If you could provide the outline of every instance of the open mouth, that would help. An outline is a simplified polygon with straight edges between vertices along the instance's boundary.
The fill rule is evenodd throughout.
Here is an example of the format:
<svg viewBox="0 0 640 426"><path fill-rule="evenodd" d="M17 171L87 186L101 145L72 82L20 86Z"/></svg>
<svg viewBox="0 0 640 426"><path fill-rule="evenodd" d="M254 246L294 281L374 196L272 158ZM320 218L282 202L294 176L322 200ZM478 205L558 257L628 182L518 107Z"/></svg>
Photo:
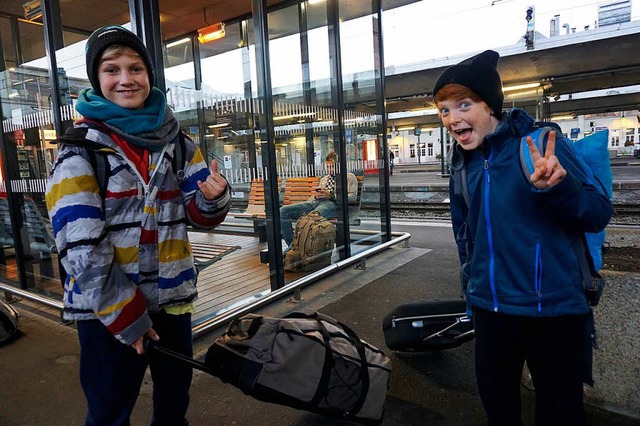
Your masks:
<svg viewBox="0 0 640 426"><path fill-rule="evenodd" d="M459 142L463 143L469 140L473 131L471 128L466 128L462 129L453 130L456 135Z"/></svg>

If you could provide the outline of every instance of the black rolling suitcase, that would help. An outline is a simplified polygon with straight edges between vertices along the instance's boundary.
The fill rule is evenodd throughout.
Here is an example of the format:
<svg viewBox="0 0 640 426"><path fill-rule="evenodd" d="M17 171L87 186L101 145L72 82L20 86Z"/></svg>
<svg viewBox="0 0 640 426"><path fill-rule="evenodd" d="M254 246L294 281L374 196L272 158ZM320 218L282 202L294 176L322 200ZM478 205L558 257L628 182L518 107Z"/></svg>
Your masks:
<svg viewBox="0 0 640 426"><path fill-rule="evenodd" d="M434 299L430 300L421 300L399 305L383 319L383 330L386 344L389 349L397 351L416 352L442 350L456 347L474 339L473 325L471 319L466 312L466 304L464 300L447 300Z"/></svg>

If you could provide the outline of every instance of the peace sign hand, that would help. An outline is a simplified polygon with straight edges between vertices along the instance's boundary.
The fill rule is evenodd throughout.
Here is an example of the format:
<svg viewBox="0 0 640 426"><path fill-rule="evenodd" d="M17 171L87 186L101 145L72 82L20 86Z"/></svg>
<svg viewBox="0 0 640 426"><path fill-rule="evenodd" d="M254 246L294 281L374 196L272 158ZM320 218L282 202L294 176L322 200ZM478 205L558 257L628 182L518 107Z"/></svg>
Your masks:
<svg viewBox="0 0 640 426"><path fill-rule="evenodd" d="M550 131L544 158L542 157L532 138L529 135L526 140L534 166L534 172L530 176L531 183L538 189L548 189L558 184L563 180L567 173L555 155L556 131Z"/></svg>
<svg viewBox="0 0 640 426"><path fill-rule="evenodd" d="M227 181L219 174L218 169L218 165L216 160L212 160L210 169L211 173L207 178L205 182L198 180L197 183L199 188L203 194L206 200L210 201L215 199L222 195L226 189Z"/></svg>

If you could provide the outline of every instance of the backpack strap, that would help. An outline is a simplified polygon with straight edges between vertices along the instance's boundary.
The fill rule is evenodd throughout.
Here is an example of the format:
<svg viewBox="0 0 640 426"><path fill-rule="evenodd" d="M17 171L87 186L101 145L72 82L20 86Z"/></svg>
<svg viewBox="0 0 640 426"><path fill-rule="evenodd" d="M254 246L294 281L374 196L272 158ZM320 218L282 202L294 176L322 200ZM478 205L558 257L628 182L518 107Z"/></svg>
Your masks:
<svg viewBox="0 0 640 426"><path fill-rule="evenodd" d="M534 173L535 168L527 142L527 137L531 137L541 155L544 156L546 146L544 142L545 138L548 138L548 134L553 130L551 127L545 126L537 129L521 138L520 153L520 163L525 177L529 180L530 175Z"/></svg>
<svg viewBox="0 0 640 426"><path fill-rule="evenodd" d="M173 172L176 176L179 186L185 179L185 167L186 147L185 136L183 132L179 131L176 142L175 143L172 161L171 162L171 167Z"/></svg>
<svg viewBox="0 0 640 426"><path fill-rule="evenodd" d="M106 153L101 152L88 149L87 150L88 159L94 171L99 188L101 197L104 202L106 196L108 180L110 175L110 169Z"/></svg>

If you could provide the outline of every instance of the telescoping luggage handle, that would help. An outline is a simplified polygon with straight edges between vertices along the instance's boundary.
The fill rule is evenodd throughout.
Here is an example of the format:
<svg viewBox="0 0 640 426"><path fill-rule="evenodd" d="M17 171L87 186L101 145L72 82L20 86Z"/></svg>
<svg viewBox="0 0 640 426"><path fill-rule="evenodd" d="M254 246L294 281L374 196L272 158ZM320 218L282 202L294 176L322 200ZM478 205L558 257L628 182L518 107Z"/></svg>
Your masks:
<svg viewBox="0 0 640 426"><path fill-rule="evenodd" d="M471 318L465 313L460 313L458 314L446 314L423 316L417 316L397 318L392 318L392 327L395 327L396 322L411 321L414 328L422 328L422 320L426 318L435 318L439 317L446 318L455 316L455 322L441 330L422 339L423 343L439 337L443 337L444 333L462 323L466 323L471 321ZM474 329L471 330L454 337L454 341L474 333Z"/></svg>
<svg viewBox="0 0 640 426"><path fill-rule="evenodd" d="M154 341L147 336L144 336L143 345L145 352L149 353L153 351L157 352L175 359L198 370L202 371L211 375L215 375L212 369L204 363L182 354L172 350L166 348L159 345Z"/></svg>

